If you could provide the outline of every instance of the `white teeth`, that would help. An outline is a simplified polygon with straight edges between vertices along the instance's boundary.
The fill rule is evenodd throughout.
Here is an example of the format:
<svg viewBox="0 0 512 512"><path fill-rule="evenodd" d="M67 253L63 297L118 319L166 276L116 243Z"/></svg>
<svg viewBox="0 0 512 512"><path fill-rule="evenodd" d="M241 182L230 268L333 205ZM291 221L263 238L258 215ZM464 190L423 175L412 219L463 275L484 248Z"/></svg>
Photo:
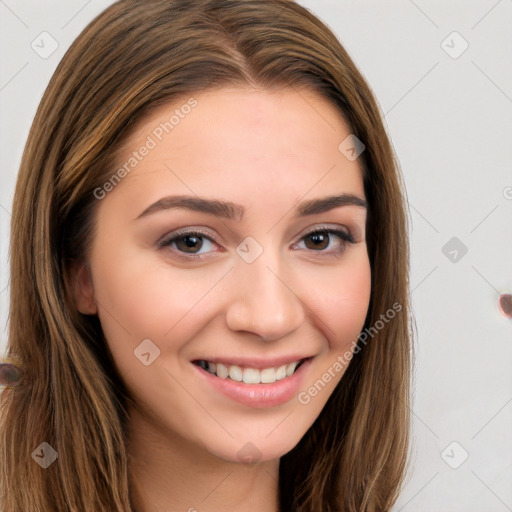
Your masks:
<svg viewBox="0 0 512 512"><path fill-rule="evenodd" d="M243 382L250 384L259 384L260 382L260 372L256 369L251 368L247 368L243 370Z"/></svg>
<svg viewBox="0 0 512 512"><path fill-rule="evenodd" d="M226 379L229 375L229 372L227 367L223 364L221 363L217 363L216 366L216 372L218 377Z"/></svg>
<svg viewBox="0 0 512 512"><path fill-rule="evenodd" d="M291 376L294 372L298 363L299 362L295 362L288 364L286 367L286 374L287 376Z"/></svg>
<svg viewBox="0 0 512 512"><path fill-rule="evenodd" d="M287 376L286 371L287 365L283 365L279 367L276 372L276 380L280 380L286 377Z"/></svg>
<svg viewBox="0 0 512 512"><path fill-rule="evenodd" d="M276 372L274 368L269 368L267 369L261 370L261 373L260 378L262 383L272 383L276 381L277 380L276 376Z"/></svg>
<svg viewBox="0 0 512 512"><path fill-rule="evenodd" d="M241 382L243 377L242 368L238 366L234 365L233 365L229 367L229 377L233 380L239 382Z"/></svg>
<svg viewBox="0 0 512 512"><path fill-rule="evenodd" d="M275 382L291 376L295 371L300 362L298 361L280 366L275 368L266 368L261 370L253 368L243 368L237 365L232 365L228 366L221 363L215 363L203 360L199 363L204 369L217 376L224 379L229 378L237 382L243 382L249 384L255 384L262 383L266 384Z"/></svg>

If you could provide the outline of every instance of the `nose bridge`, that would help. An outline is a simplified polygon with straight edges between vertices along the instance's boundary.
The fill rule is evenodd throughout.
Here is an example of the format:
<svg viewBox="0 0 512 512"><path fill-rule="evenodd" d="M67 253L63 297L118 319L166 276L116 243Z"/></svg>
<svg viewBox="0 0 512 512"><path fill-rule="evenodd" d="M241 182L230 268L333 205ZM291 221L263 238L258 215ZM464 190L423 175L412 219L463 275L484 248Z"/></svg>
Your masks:
<svg viewBox="0 0 512 512"><path fill-rule="evenodd" d="M231 329L236 330L250 331L268 340L280 338L297 329L304 319L304 311L302 303L294 288L294 284L288 272L283 272L284 267L278 250L267 247L250 263L242 257L237 259L233 273L233 290L227 313L227 323Z"/></svg>

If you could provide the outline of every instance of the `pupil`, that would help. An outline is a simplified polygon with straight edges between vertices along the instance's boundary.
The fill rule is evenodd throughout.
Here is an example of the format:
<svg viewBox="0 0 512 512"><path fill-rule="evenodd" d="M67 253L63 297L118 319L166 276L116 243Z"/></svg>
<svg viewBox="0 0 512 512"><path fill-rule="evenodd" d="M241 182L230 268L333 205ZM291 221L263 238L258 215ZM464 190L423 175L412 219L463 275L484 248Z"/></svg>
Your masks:
<svg viewBox="0 0 512 512"><path fill-rule="evenodd" d="M201 248L200 244L197 248L196 246L201 243L200 242L200 237L195 236L191 235L188 235L181 237L177 244L179 246L181 245L180 249L185 249L186 252L197 252L195 251L191 251L188 249L194 249L198 250ZM180 241L184 243L180 245Z"/></svg>
<svg viewBox="0 0 512 512"><path fill-rule="evenodd" d="M313 242L314 246L313 248L322 249L328 246L328 237L327 233L316 233L309 236L310 240Z"/></svg>

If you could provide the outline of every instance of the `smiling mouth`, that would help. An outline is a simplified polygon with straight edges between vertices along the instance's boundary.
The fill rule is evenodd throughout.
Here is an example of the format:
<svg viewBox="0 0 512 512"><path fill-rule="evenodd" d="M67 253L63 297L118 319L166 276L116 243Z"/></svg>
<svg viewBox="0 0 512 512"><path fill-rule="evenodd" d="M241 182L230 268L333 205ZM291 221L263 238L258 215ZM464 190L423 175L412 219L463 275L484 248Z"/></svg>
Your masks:
<svg viewBox="0 0 512 512"><path fill-rule="evenodd" d="M199 360L193 361L193 364L200 367L204 370L222 379L228 379L237 382L243 382L247 384L270 384L287 378L293 375L303 363L312 358L306 358L300 360L279 366L259 369L226 364L212 362L204 360Z"/></svg>

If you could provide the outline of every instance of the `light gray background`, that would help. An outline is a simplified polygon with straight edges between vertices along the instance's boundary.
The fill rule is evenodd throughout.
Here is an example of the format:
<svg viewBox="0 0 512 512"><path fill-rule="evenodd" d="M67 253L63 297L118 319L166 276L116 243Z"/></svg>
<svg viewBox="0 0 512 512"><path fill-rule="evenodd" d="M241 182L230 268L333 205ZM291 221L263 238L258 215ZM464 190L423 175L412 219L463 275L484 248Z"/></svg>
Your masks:
<svg viewBox="0 0 512 512"><path fill-rule="evenodd" d="M373 88L381 106L405 178L412 221L411 240L412 257L411 284L417 328L411 456L412 469L394 512L512 512L512 322L499 314L496 301L501 292L512 292L512 0L445 1L409 0L378 1L302 0L303 4L325 21L337 34ZM67 48L88 22L109 4L110 0L0 0L0 354L5 347L9 287L8 234L14 185L23 147L38 104L52 73ZM44 60L30 47L33 41L43 47L40 34L45 30L59 43L56 51Z"/></svg>

